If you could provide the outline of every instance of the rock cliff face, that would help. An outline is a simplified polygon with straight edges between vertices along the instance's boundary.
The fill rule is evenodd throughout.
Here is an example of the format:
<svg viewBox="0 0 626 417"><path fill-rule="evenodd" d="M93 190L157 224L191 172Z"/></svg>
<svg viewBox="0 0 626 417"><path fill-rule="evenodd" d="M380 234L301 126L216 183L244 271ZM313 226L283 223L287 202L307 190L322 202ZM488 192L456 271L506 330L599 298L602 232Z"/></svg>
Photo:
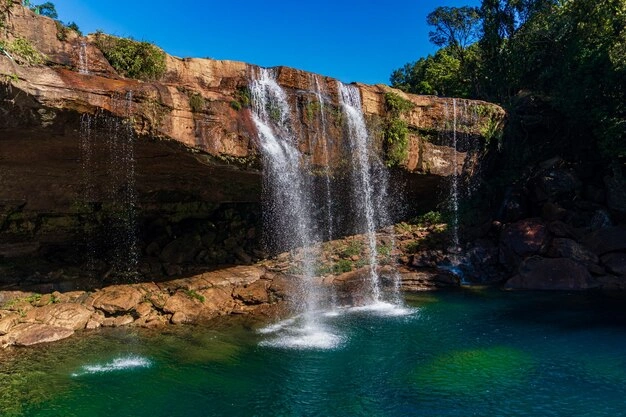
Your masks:
<svg viewBox="0 0 626 417"><path fill-rule="evenodd" d="M0 55L0 238L0 284L70 282L80 277L105 281L132 269L146 276L177 276L193 267L250 262L266 255L260 249L261 226L262 162L246 89L258 67L246 63L205 59L182 59L166 55L166 71L157 81L146 82L123 77L114 70L95 44L94 36L84 37L58 26L52 19L38 16L17 2L1 10L0 42L28 44L43 63L14 56L5 47ZM400 116L409 125L408 151L396 174L405 185L406 200L433 203L441 180L455 171L470 173L477 165L477 155L500 125L505 113L499 107L486 103L407 95L384 86L358 85L370 131L382 153L384 126L389 117L384 94L392 92L413 103L413 108ZM279 84L287 91L294 116L301 126L298 145L314 167L327 164L340 170L344 128L338 101L338 81L282 66L277 69ZM326 157L319 142L321 111L329 121L324 133L330 137L330 155ZM317 98L320 90L331 105L321 109ZM135 263L134 268L115 267L119 263Z"/></svg>

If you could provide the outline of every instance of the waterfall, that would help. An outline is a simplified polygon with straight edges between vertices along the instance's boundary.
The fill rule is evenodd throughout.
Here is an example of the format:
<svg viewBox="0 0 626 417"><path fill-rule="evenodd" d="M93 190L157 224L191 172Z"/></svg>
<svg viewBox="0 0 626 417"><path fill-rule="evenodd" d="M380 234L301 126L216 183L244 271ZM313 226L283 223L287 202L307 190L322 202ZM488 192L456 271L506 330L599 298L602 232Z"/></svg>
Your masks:
<svg viewBox="0 0 626 417"><path fill-rule="evenodd" d="M382 301L380 278L378 272L378 253L379 249L376 235L377 225L381 223L377 219L384 219L386 211L384 207L385 187L379 187L379 190L375 190L375 179L371 171L377 171L384 177L382 170L376 168L376 157L372 155L370 140L361 106L361 99L359 90L356 86L338 83L339 97L342 110L345 115L352 156L353 172L352 178L354 193L353 203L355 214L363 219L360 223L360 232L366 235L367 248L366 255L368 256L371 297L374 303ZM375 198L376 191L381 192L377 195L382 198Z"/></svg>
<svg viewBox="0 0 626 417"><path fill-rule="evenodd" d="M250 86L253 108L253 120L258 132L264 163L264 181L265 223L270 225L271 239L278 248L301 248L303 281L299 287L299 295L306 319L311 325L315 318L314 312L319 309L320 297L318 287L314 282L316 265L319 255L313 244L319 240L315 235L312 215L313 199L310 172L307 161L303 157L297 147L298 139L292 124L291 110L287 95L277 82L275 72L270 69L259 69Z"/></svg>
<svg viewBox="0 0 626 417"><path fill-rule="evenodd" d="M453 173L451 183L451 192L450 201L453 218L452 233L453 249L456 254L460 250L459 227L459 182L458 159L457 126L457 103L455 98L452 98L452 104L453 108L452 113L452 144L451 144L453 151Z"/></svg>
<svg viewBox="0 0 626 417"><path fill-rule="evenodd" d="M124 114L123 118L99 111L93 115L83 114L80 120L79 145L81 169L81 190L79 196L82 214L89 217L89 224L99 224L100 229L88 228L85 232L85 268L91 279L96 277L97 259L106 260L110 267L109 274L116 278L131 279L136 278L139 259L136 213L137 195L135 183L135 136L133 128L132 90L123 97L111 96L111 107L116 114Z"/></svg>
<svg viewBox="0 0 626 417"><path fill-rule="evenodd" d="M96 194L94 184L95 179L94 176L95 165L94 156L94 140L93 125L94 119L90 114L84 113L80 119L79 144L81 167L81 178L80 201L83 210L85 211L90 223L94 223L96 221L93 214L93 202L96 201ZM95 276L97 253L96 249L94 232L93 228L87 228L83 237L83 242L85 247L86 265L84 269L89 279L93 279Z"/></svg>
<svg viewBox="0 0 626 417"><path fill-rule="evenodd" d="M87 45L85 40L81 40L79 48L79 73L82 74L88 75L89 73L88 64L87 53L86 48L87 50Z"/></svg>
<svg viewBox="0 0 626 417"><path fill-rule="evenodd" d="M116 116L102 116L104 120L105 137L108 154L108 159L106 163L107 178L106 183L106 196L110 211L109 240L108 244L112 245L111 262L113 275L128 278L134 278L137 273L139 255L137 239L136 208L137 197L135 183L135 170L136 162L134 152L135 137L132 122L132 101L133 93L129 90L123 100L113 97L113 107L117 107L118 113L122 113L126 116L123 120Z"/></svg>
<svg viewBox="0 0 626 417"><path fill-rule="evenodd" d="M249 86L252 100L252 118L258 134L259 144L263 159L263 192L265 233L270 235L265 239L272 249L291 249L301 267L295 304L300 310L297 316L261 330L260 333L276 335L273 339L262 341L262 345L296 348L332 348L342 342L343 338L331 332L327 321L338 314L336 310L324 312L329 303L322 295L333 296L321 288L321 281L316 275L321 256L321 235L334 236L333 223L336 217L331 172L331 159L326 117L324 113L325 97L317 76L310 81L314 91L303 92L309 96L313 93L320 107L318 132L307 130L307 125L299 122L301 115L295 104L304 101L288 95L278 83L276 69L258 69L253 72ZM384 166L373 148L366 126L361 104L360 92L357 87L338 83L339 97L350 155L347 160L352 176L350 187L352 191L352 215L357 225L355 233L366 235L367 248L363 251L368 263L368 277L364 297L370 304L356 309L374 310L386 315L406 314L407 310L395 305L384 302L378 256L382 252L393 249L377 243L376 228L389 222L386 208L387 200L387 178ZM325 165L324 189L316 195L311 157L300 150L299 146L307 135L310 139L312 154L316 145L321 147L322 160L318 162ZM398 275L394 274L393 301L398 301ZM326 200L326 212L317 210L316 203L320 197ZM320 230L319 224L328 222L327 230ZM312 112L307 108L307 121L313 119ZM389 237L389 245L393 246L393 237Z"/></svg>
<svg viewBox="0 0 626 417"><path fill-rule="evenodd" d="M476 125L477 121L476 113L471 114L468 107L468 102L464 100L460 103L454 97L451 101L451 111L449 105L446 101L444 112L446 125L444 130L448 131L448 144L453 152L452 163L453 169L450 178L448 198L448 207L451 217L451 246L448 251L450 255L448 265L442 265L443 268L448 270L460 278L462 284L466 284L466 272L472 269L468 259L463 255L462 250L460 231L460 206L462 201L470 198L472 194L471 179L467 177L466 172L471 166L471 154L473 147L471 140L470 127ZM463 160L458 160L462 150L466 155Z"/></svg>
<svg viewBox="0 0 626 417"><path fill-rule="evenodd" d="M334 235L333 224L333 206L331 180L332 173L330 156L329 139L327 132L327 123L326 119L324 99L318 78L318 75L313 75L314 84L316 97L320 107L319 111L320 117L320 131L318 139L322 144L323 162L325 166L324 172L326 205L327 236L327 240L332 240Z"/></svg>

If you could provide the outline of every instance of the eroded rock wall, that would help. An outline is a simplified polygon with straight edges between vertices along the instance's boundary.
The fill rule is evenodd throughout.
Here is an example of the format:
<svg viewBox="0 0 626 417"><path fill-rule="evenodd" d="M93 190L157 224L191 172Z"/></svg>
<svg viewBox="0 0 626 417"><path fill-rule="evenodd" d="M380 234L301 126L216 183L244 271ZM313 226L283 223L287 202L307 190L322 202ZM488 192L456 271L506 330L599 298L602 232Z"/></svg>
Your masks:
<svg viewBox="0 0 626 417"><path fill-rule="evenodd" d="M115 280L116 258L136 258L136 272L151 277L191 274L196 267L213 267L227 263L248 263L262 257L262 162L250 109L248 84L259 67L239 62L166 56L166 74L151 82L126 78L115 72L96 45L94 36L82 37L57 25L52 19L36 15L16 1L9 7L3 6L0 39L6 45L22 38L44 59L39 65L2 52L0 59L0 284L63 282L96 276L98 280ZM384 126L389 117L384 95L392 91L415 105L401 116L410 130L407 156L392 174L392 190L413 208L435 204L442 179L458 171L471 172L477 161L471 153L485 148L487 128L502 121L504 113L499 107L484 103L408 95L388 87L358 84L371 134L383 158ZM347 173L341 171L348 149L338 97L337 80L282 66L276 69L278 82L286 90L298 129L299 148L312 167L328 165L337 173L334 179L338 195ZM453 123L456 105L465 109L465 122ZM467 140L453 143L457 133ZM401 207L396 214L407 213Z"/></svg>

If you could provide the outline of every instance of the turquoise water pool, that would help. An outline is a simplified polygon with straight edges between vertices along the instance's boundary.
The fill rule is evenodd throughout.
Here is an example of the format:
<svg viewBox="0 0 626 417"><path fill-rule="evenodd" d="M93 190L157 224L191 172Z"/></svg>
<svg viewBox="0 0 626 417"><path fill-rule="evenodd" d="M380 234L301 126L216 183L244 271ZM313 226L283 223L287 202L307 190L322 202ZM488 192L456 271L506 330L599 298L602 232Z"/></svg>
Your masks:
<svg viewBox="0 0 626 417"><path fill-rule="evenodd" d="M623 299L594 295L573 295L562 293L506 293L495 291L466 290L408 297L405 310L345 309L321 316L321 343L279 343L297 337L297 328L289 322L270 327L232 318L209 327L173 327L162 333L128 329L104 330L46 346L0 353L0 416L426 416L626 416L626 304Z"/></svg>

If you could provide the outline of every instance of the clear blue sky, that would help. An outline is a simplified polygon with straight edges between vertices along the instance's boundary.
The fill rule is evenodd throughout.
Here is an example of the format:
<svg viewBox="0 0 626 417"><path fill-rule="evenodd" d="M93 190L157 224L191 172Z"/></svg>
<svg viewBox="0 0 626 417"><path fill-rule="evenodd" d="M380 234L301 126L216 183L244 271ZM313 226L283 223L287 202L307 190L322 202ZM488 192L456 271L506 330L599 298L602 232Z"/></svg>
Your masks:
<svg viewBox="0 0 626 417"><path fill-rule="evenodd" d="M316 1L240 0L228 0L196 2L188 1L53 0L61 21L75 21L86 35L99 29L110 34L154 42L170 54L181 57L204 57L242 61L263 66L285 65L337 78L345 82L358 81L371 84L388 83L390 72L408 62L412 62L437 50L428 41L429 28L425 23L426 15L438 6L478 5L480 0L400 0L392 1L370 0L320 0ZM41 4L46 0L31 0L31 4Z"/></svg>

